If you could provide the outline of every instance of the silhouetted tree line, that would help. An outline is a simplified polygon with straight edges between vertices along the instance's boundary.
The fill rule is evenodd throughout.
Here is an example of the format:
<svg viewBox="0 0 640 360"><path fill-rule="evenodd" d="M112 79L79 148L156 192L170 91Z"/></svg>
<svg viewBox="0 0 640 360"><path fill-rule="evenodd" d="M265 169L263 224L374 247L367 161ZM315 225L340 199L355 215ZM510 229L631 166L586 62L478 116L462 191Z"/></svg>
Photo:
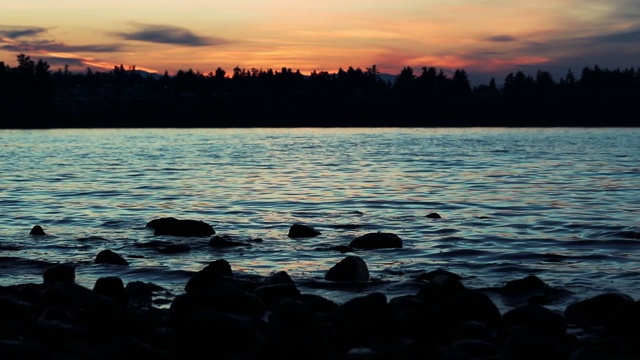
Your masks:
<svg viewBox="0 0 640 360"><path fill-rule="evenodd" d="M44 60L35 61L21 53L14 68L0 61L0 128L92 127L166 127L377 126L640 126L636 110L640 100L640 69L613 70L585 66L578 78L571 70L562 78L556 79L548 72L540 70L533 76L520 72L507 74L501 86L493 79L487 84L472 87L466 72L460 68L450 76L435 67L424 67L418 71L410 67L403 68L393 81L384 81L377 67L340 69L337 73L314 72L306 76L289 68L274 70L234 68L230 74L220 68L207 74L191 70L180 70L174 76L149 74L138 71L134 67L115 66L111 71L100 72L87 68L86 72L70 72L67 66L54 72Z"/></svg>

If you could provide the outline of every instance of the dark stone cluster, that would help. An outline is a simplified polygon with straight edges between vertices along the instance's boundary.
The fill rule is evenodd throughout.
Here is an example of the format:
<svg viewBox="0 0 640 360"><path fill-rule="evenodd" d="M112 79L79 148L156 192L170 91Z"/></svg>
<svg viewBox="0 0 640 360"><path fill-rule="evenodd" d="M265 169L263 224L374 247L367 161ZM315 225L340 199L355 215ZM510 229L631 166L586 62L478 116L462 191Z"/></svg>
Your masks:
<svg viewBox="0 0 640 360"><path fill-rule="evenodd" d="M503 313L483 290L466 288L461 277L444 269L423 273L414 280L420 285L417 293L389 299L382 291L359 294L341 304L318 295L302 293L292 278L284 270L268 276L237 276L226 259L211 262L187 281L184 293L177 296L165 307L157 307L153 298L164 289L149 283L135 281L125 284L119 277L109 276L98 279L91 290L75 283L75 267L70 264L56 264L44 271L42 283L0 287L0 359L95 359L132 358L175 359L209 357L219 359L569 359L632 359L640 357L639 335L640 304L624 294L606 293L572 303L562 312L554 311L544 305L558 293L534 275L508 282L496 291L503 296L528 299L524 303ZM367 264L357 256L348 256L326 272L326 281L349 281L365 283L369 280Z"/></svg>
<svg viewBox="0 0 640 360"><path fill-rule="evenodd" d="M51 266L43 271L43 282L0 287L0 359L90 359L145 358L160 359L207 358L240 360L269 359L391 360L440 359L450 360L477 359L489 360L550 359L584 360L597 359L640 359L640 303L625 294L610 292L572 302L561 312L548 306L574 293L549 286L536 275L506 282L500 288L472 289L465 286L463 277L442 269L422 273L414 278L416 293L390 298L375 289L366 261L355 255L348 255L327 270L322 284L328 289L352 286L358 289L352 298L341 304L320 295L303 293L287 272L280 271L267 276L236 274L226 259L215 260L191 276L184 286L184 292L175 296L159 286L141 281L125 282L114 275L97 279L92 289L76 284L75 264L63 263ZM189 236L210 236L216 232L205 222L162 218L148 224L158 235ZM402 248L402 241L396 234L379 232L356 237L347 248L369 249ZM129 266L125 258L110 250L101 250L93 261L100 266ZM190 251L187 245L157 240L139 245L168 253ZM290 228L289 238L315 237L321 234L311 226L296 224ZM252 245L217 235L209 239L209 245L218 248ZM507 311L501 311L490 295L500 297L513 305ZM32 235L46 235L42 227L32 229Z"/></svg>

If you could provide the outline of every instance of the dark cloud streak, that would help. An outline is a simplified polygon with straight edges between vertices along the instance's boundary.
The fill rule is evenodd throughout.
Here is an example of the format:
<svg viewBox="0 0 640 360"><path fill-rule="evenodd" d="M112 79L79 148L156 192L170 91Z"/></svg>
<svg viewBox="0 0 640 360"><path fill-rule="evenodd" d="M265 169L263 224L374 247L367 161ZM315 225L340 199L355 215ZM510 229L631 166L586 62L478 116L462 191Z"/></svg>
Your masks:
<svg viewBox="0 0 640 360"><path fill-rule="evenodd" d="M599 36L594 38L595 42L606 43L640 43L640 29L630 31L617 33Z"/></svg>
<svg viewBox="0 0 640 360"><path fill-rule="evenodd" d="M33 41L22 41L9 44L0 47L0 49L11 51L22 52L40 51L55 52L77 53L78 52L94 52L105 53L116 52L120 50L122 46L117 44L78 45L78 46L67 45L63 43L56 42L52 40L35 40Z"/></svg>
<svg viewBox="0 0 640 360"><path fill-rule="evenodd" d="M119 44L100 44L78 45L69 45L53 40L44 38L43 34L46 35L48 29L42 27L24 26L6 26L0 25L0 37L6 38L0 44L5 43L0 45L0 49L10 51L25 53L34 52L62 52L67 53L90 52L107 53L119 51L123 46Z"/></svg>
<svg viewBox="0 0 640 360"><path fill-rule="evenodd" d="M516 41L516 38L512 37L514 36L506 35L495 35L497 36L492 36L487 38L486 40L492 42L511 42Z"/></svg>
<svg viewBox="0 0 640 360"><path fill-rule="evenodd" d="M5 37L11 39L16 39L22 37L30 37L39 35L47 32L47 28L37 27L15 26L6 26L0 25L0 37Z"/></svg>
<svg viewBox="0 0 640 360"><path fill-rule="evenodd" d="M123 32L116 34L120 37L127 40L132 40L165 44L172 44L188 46L214 46L226 44L228 41L224 39L199 36L187 29L175 26L167 25L133 24L138 28L131 32Z"/></svg>

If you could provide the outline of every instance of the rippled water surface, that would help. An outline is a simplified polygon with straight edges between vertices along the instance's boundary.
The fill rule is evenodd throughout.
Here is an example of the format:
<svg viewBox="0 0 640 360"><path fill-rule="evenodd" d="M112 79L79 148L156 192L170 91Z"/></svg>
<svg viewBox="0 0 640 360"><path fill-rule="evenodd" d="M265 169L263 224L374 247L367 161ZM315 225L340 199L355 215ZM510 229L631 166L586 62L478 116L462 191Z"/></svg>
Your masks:
<svg viewBox="0 0 640 360"><path fill-rule="evenodd" d="M157 283L177 295L189 277L214 259L227 259L236 273L266 275L285 269L304 291L315 291L338 300L347 295L321 287L325 271L348 254L329 249L368 232L394 232L404 240L404 248L353 252L365 260L377 284L361 291L384 291L391 296L415 292L415 276L440 267L458 273L468 287L493 287L534 273L549 284L572 291L578 297L615 290L640 298L640 129L467 129L141 129L0 131L0 285L42 281L42 270L52 263L75 262L77 282L91 287L96 278L111 275ZM208 238L155 237L145 226L149 220L167 216L203 220L214 226L217 234L248 242L253 246L220 250L208 246ZM139 245L155 239L190 244L190 252L166 255ZM108 248L128 258L130 267L120 267L93 264L97 252ZM310 224L323 233L318 238L288 239L287 232L292 223ZM27 235L33 225L40 224L50 236L38 238ZM443 219L425 218L431 211L441 214Z"/></svg>

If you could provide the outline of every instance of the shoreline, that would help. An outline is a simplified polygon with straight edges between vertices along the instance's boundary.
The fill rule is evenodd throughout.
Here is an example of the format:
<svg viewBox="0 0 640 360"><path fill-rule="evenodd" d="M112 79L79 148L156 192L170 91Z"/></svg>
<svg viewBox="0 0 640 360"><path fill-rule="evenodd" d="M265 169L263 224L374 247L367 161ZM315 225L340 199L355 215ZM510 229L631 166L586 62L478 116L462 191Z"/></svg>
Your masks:
<svg viewBox="0 0 640 360"><path fill-rule="evenodd" d="M31 358L53 358L104 359L132 355L168 359L208 354L225 359L307 358L316 359L521 359L549 357L556 359L588 359L596 355L639 357L640 349L628 339L638 335L636 324L640 317L640 304L625 294L606 293L571 303L563 312L550 310L548 305L567 294L563 290L550 287L534 275L511 281L495 291L521 305L502 312L484 291L465 287L462 277L442 269L419 275L419 289L416 293L389 299L384 293L375 291L365 295L356 295L341 305L322 296L303 293L285 271L268 276L237 276L228 261L221 259L212 262L191 277L185 285L185 291L160 309L152 298L164 290L151 283L132 281L126 284L118 277L108 276L98 279L91 290L75 283L75 265L58 263L43 272L43 282L0 287L0 354L4 359ZM351 286L360 282L335 281L334 286Z"/></svg>

